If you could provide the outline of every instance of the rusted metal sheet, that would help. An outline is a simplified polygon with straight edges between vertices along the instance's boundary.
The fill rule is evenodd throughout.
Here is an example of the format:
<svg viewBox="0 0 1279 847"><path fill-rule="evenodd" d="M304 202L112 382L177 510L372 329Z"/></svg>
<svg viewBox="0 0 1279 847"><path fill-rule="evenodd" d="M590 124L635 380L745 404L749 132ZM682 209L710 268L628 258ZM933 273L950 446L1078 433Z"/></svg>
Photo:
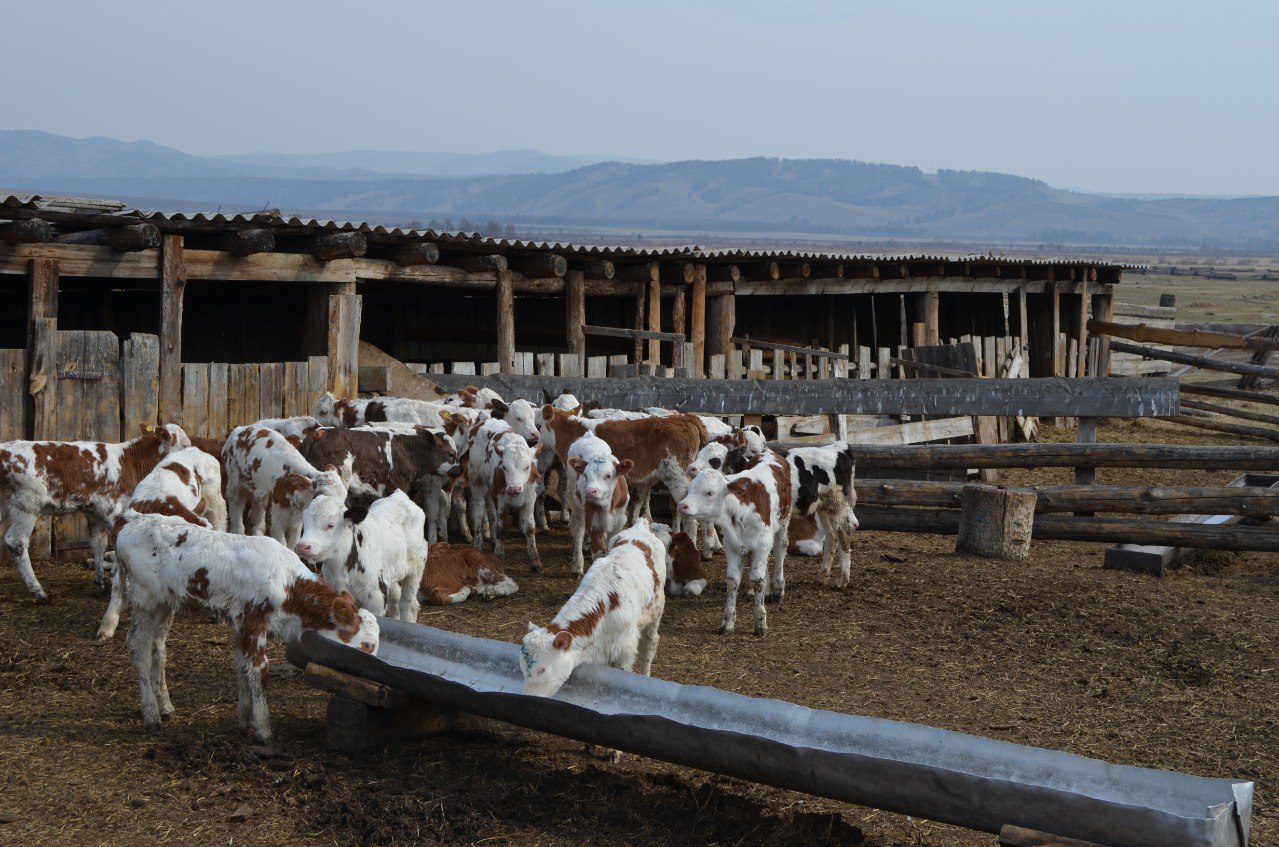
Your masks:
<svg viewBox="0 0 1279 847"><path fill-rule="evenodd" d="M602 379L514 375L470 376L471 375L431 375L440 387L451 392L471 384L496 390L507 401L521 398L543 404L566 390L584 401L595 400L607 407L634 410L655 406L706 414L816 415L837 414L910 415L981 415L1059 417L1164 417L1179 414L1179 381L1167 378L1132 379L1094 378L859 380L714 380L646 377Z"/></svg>
<svg viewBox="0 0 1279 847"><path fill-rule="evenodd" d="M994 832L1009 824L1120 847L1244 847L1248 839L1254 783L1109 764L1103 761L907 723L815 710L782 701L752 698L709 687L684 685L595 665L580 666L555 698L523 696L517 644L476 638L381 618L381 644L376 658L310 634L288 648L289 660L303 669L310 661L390 686L435 705L665 761L810 794Z"/></svg>

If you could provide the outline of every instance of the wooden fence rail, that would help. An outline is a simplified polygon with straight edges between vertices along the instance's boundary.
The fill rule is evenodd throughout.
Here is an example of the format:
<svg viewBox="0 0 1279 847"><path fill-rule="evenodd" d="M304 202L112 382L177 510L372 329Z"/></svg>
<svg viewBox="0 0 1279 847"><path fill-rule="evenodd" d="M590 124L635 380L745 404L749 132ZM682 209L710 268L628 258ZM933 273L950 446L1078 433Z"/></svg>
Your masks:
<svg viewBox="0 0 1279 847"><path fill-rule="evenodd" d="M1031 444L914 446L869 446L858 448L855 458L860 466L887 469L929 470L934 469L1072 467L1141 467L1173 469L1279 471L1279 448L1254 446L1192 446L1145 444L1091 444L1035 443Z"/></svg>

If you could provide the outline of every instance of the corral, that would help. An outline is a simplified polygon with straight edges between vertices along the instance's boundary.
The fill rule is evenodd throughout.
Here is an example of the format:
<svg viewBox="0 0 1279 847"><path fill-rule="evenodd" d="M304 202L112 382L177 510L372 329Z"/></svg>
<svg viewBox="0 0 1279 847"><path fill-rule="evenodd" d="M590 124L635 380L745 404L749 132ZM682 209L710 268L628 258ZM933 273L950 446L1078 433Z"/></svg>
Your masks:
<svg viewBox="0 0 1279 847"><path fill-rule="evenodd" d="M1228 487L1227 470L1279 471L1274 448L1096 444L1099 418L1170 418L1182 412L1176 381L1087 379L1108 374L1111 321L1120 268L1089 263L1007 263L991 260L633 251L506 243L276 219L200 219L74 208L21 197L12 203L7 266L28 302L28 346L9 355L9 427L47 438L89 436L114 441L134 425L176 420L217 439L232 425L307 411L322 390L352 398L359 388L410 397L462 388L472 379L511 400L547 401L564 390L623 409L661 408L769 422L769 434L796 437L778 449L854 433L861 415L922 430L856 445L858 468L922 480L859 481L863 529L911 533L886 540L862 536L853 591L837 593L797 567L799 594L772 616L784 632L760 642L701 634L700 613L718 599L678 602L658 662L662 676L856 712L859 657L884 672L871 678L881 695L911 675L895 658L914 655L920 697L952 714L968 712L957 693L1006 715L1026 691L1047 701L1039 720L1071 723L1080 702L1063 690L1062 632L1094 615L1077 598L1103 584L1121 596L1142 577L1079 571L1079 541L1126 541L1238 551L1279 549L1271 479L1256 477ZM1029 504L1020 540L1040 539L1032 564L994 566L990 559L950 556L943 581L934 570L940 546L916 535L955 532L990 519L968 503L969 488L927 477L939 469L960 480L973 468L988 480L996 467L1009 487L981 490ZM738 787L712 796L731 824L700 824L709 841L859 840L846 809L808 800L826 815L760 814L775 801ZM530 575L518 552L509 561L526 589L512 601L436 612L452 627L506 640L520 637L525 616L544 620L570 590L556 567L567 559L556 535L548 574ZM1107 674L1093 699L1108 700L1123 685L1151 697L1143 662L1182 664L1179 652L1148 632L1119 631L1117 620L1151 617L1142 597L1110 598L1111 608L1096 611L1105 644L1080 643L1086 665L1112 650L1127 669L1122 681ZM448 818L440 801L438 822L426 833L364 813L294 833L321 839L536 842L537 832L498 814L443 834ZM1064 740L1058 730L1022 739L1163 767L1181 766L1165 749L1145 760L1089 734L1113 723L1100 716ZM1268 590L1269 560L1235 552L1262 580L1199 590L1236 614ZM1183 503L1239 518L1262 518L1262 526L1225 527L1095 514L1169 515ZM1079 420L1077 445L994 443L1034 435L1033 418ZM518 293L534 313L552 297L565 322L544 339L518 332ZM570 801L561 812L592 820L594 841L628 841L624 816L578 809ZM1258 633L1248 662L1231 680L1265 680L1274 640ZM1017 624L997 648L972 630L972 614L989 624L991 607ZM897 821L869 815L856 823L877 844L905 837ZM73 556L81 546L73 522L63 520L42 552ZM1232 723L1235 739L1274 723L1251 699ZM919 720L991 734L1018 728L1004 718L977 728L924 710ZM506 729L471 725L472 741L540 745ZM1248 799L1240 795L1239 819L1210 843L1247 843ZM1208 775L1269 778L1273 762L1249 772L1209 756ZM690 787L685 772L632 764L622 770L660 774L676 796ZM203 354L247 361L185 363L183 337L203 334ZM169 746L143 756L194 773L203 767ZM249 755L278 774L296 753L258 748ZM221 283L204 312L185 300L196 281ZM934 691L937 660L953 646L957 676ZM917 829L909 836L925 843L968 843L963 834ZM893 621L928 617L898 632L860 627L890 611ZM1178 609L1164 625L1206 627L1196 610ZM65 328L81 295L96 303L79 318L96 326ZM1153 425L1143 419L1106 432L1113 443ZM781 299L756 313L736 301L741 294ZM255 324L227 334L217 324L249 311ZM819 632L811 623L844 613L851 627ZM977 445L893 446L974 435ZM963 666L983 676L986 695L968 693ZM801 431L781 421L805 415L826 427ZM1199 634L1188 633L1199 670L1208 662ZM951 379L869 380L878 376L940 374ZM878 302L891 298L897 323L881 321ZM240 824L257 814L251 802L222 826ZM151 337L142 314L155 306L159 333ZM449 749L452 741L413 743L421 751ZM1044 665L1032 682L1008 671ZM668 805L678 819L682 799L640 797ZM651 821L639 828L652 838L671 838ZM1118 834L1113 844L1166 843ZM112 330L132 332L121 357ZM1201 469L1191 488L1175 468ZM230 355L219 337L249 341ZM930 426L946 421L969 421L966 431ZM468 338L449 338L445 325L467 329ZM60 586L74 586L74 574L56 571ZM300 282L296 304L282 282ZM470 791L462 814L477 816ZM731 798L742 790L763 806ZM299 356L276 364L253 358ZM439 314L442 324L412 322Z"/></svg>

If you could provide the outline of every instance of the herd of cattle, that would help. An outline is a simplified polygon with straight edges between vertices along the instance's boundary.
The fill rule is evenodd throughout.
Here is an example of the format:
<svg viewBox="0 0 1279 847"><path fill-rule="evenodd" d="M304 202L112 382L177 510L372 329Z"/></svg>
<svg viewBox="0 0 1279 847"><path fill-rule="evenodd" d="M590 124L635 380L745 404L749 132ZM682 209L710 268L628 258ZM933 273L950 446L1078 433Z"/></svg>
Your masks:
<svg viewBox="0 0 1279 847"><path fill-rule="evenodd" d="M596 408L565 393L539 409L524 399L507 403L491 391L468 388L434 402L387 397L353 400L323 396L310 417L264 420L234 429L222 440L191 437L175 424L148 428L140 437L121 443L33 441L0 442L0 519L6 548L37 602L49 601L30 563L29 542L40 514L83 513L88 519L95 580L111 596L97 635L99 643L113 637L126 602L132 616L126 643L139 678L143 719L152 728L174 712L165 681L166 637L178 608L195 602L226 617L234 632L240 726L265 743L270 736L265 695L268 637L295 641L306 629L372 654L379 648L378 615L415 622L420 602L440 605L512 594L519 588L504 567L504 536L510 519L524 538L530 571L541 571L536 532L548 529L547 484L572 532L570 568L582 581L552 621L525 634L520 659L527 694L554 695L578 663L599 663L649 673L666 598L701 594L708 581L702 562L724 549L727 593L720 633L735 629L737 597L745 566L754 596L754 633L767 632L766 599L783 600L787 550L822 556L826 577L839 557L838 587L848 585L855 502L852 449L845 443L791 450L785 458L770 450L757 427L733 429L719 419L655 409L636 412ZM661 483L674 503L670 526L651 521L650 494ZM450 522L470 546L449 546Z"/></svg>

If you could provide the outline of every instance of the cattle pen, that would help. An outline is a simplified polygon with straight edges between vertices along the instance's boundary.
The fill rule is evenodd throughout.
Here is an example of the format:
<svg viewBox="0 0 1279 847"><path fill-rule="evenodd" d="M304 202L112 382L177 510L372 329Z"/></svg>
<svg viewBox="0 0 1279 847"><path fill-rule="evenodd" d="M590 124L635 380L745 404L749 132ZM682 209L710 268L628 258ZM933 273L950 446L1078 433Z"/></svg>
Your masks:
<svg viewBox="0 0 1279 847"><path fill-rule="evenodd" d="M538 405L566 392L629 412L653 407L762 424L777 451L843 439L857 444L861 528L917 536L964 535L964 525L984 518L967 502L976 490L1030 503L1022 541L1103 541L1173 552L1124 551L1106 562L1160 573L1188 547L1224 551L1277 551L1279 448L1096 443L1099 420L1169 422L1183 414L1180 384L1167 376L1110 377L1115 295L1124 267L1089 261L1018 261L991 257L877 256L681 248L582 247L254 214L196 215L145 212L113 204L61 198L7 197L0 210L0 438L124 440L142 426L178 422L194 435L220 438L232 427L265 418L308 414L323 393L431 398L475 384ZM392 742L449 722L412 699L763 783L999 832L1017 842L1017 824L1110 845L1248 844L1253 785L1247 780L1205 780L1162 770L1138 774L1071 756L915 726L894 727L824 711L657 680L634 683L618 672L574 677L584 701L533 708L513 694L513 646L387 622L386 660L357 660L308 637L290 651L307 680L337 694L329 704L329 729ZM876 761L894 780L932 782L934 792L879 791L838 778L874 757L851 748L832 750L764 724L781 712L792 725L825 721L874 748L891 736L902 745ZM1186 480L1097 484L1098 469L1246 471L1236 482ZM77 559L89 544L77 519L59 516L33 543L33 555ZM657 692L688 706L672 739L622 719ZM751 737L706 720L698 700L761 724ZM1075 424L1078 443L1033 443L1038 421ZM1000 472L1064 468L1074 483L1024 478L993 488ZM912 757L921 746L940 754L937 762Z"/></svg>

